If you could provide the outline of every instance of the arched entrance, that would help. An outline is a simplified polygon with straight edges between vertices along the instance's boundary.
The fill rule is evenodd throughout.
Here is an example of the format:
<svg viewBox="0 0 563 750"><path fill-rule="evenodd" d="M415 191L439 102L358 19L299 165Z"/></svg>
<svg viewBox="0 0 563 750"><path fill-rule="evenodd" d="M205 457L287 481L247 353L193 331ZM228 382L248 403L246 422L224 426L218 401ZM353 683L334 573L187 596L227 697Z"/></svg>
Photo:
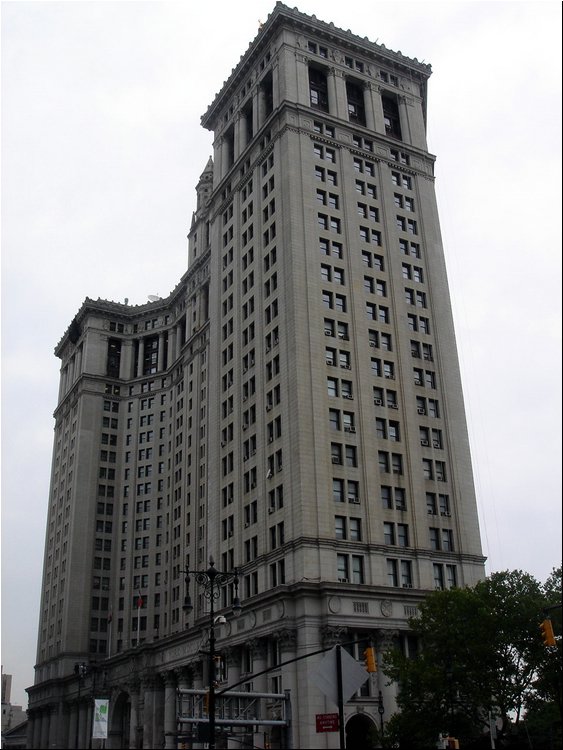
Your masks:
<svg viewBox="0 0 563 750"><path fill-rule="evenodd" d="M108 749L117 750L129 748L130 736L130 727L131 707L129 694L125 692L121 692L116 699L110 702L110 712L107 747Z"/></svg>
<svg viewBox="0 0 563 750"><path fill-rule="evenodd" d="M358 713L350 718L346 724L346 750L371 750L376 747L376 740L375 725L368 715Z"/></svg>

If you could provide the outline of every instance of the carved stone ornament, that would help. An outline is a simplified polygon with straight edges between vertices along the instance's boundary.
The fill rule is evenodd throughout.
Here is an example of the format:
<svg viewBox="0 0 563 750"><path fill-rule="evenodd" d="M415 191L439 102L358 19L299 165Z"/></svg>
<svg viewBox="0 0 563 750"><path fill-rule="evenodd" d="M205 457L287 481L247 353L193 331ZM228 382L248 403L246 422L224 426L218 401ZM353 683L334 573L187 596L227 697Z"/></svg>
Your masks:
<svg viewBox="0 0 563 750"><path fill-rule="evenodd" d="M390 617L392 614L393 609L392 602L389 600L383 600L380 605L380 609L382 616L386 617Z"/></svg>
<svg viewBox="0 0 563 750"><path fill-rule="evenodd" d="M327 647L335 645L341 642L348 631L348 628L343 626L332 626L328 625L321 628L321 638L323 647Z"/></svg>

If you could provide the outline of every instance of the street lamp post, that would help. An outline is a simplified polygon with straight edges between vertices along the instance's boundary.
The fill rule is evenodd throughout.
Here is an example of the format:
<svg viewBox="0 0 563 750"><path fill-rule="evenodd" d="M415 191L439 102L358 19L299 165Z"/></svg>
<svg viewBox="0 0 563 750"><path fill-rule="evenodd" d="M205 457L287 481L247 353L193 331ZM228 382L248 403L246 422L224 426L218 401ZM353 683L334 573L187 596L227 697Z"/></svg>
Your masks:
<svg viewBox="0 0 563 750"><path fill-rule="evenodd" d="M212 556L209 560L209 568L205 571L184 570L186 586L186 593L183 608L186 613L193 611L193 606L189 592L190 575L203 589L203 594L210 602L209 617L209 648L208 661L209 683L209 703L208 707L209 719L209 740L208 744L209 750L215 750L215 735L216 731L215 718L215 699L216 679L215 656L215 626L216 622L215 613L215 602L219 599L221 587L232 582L234 586L234 595L232 609L234 615L238 616L242 608L238 594L239 577L237 568L231 573L226 573L216 570Z"/></svg>
<svg viewBox="0 0 563 750"><path fill-rule="evenodd" d="M378 696L378 710L380 721L380 727L381 735L383 738L384 726L384 721L383 717L385 712L383 701L382 691L380 689Z"/></svg>

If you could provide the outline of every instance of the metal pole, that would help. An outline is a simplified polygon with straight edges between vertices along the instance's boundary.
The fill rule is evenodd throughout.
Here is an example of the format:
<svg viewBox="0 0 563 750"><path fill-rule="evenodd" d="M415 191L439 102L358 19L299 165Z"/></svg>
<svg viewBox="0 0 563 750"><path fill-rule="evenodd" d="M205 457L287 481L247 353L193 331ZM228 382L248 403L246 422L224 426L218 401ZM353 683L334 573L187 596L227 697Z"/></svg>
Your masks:
<svg viewBox="0 0 563 750"><path fill-rule="evenodd" d="M76 723L75 744L75 748L79 748L79 735L80 713L80 699L81 681L81 677L79 672L78 683L78 689L77 710Z"/></svg>
<svg viewBox="0 0 563 750"><path fill-rule="evenodd" d="M210 583L210 622L209 645L209 745L208 743L209 750L215 750L216 745L215 742L215 662L214 658L215 654L214 608L214 580L213 569L211 566L208 572Z"/></svg>
<svg viewBox="0 0 563 750"><path fill-rule="evenodd" d="M383 737L384 726L384 722L383 718L384 712L383 697L380 689L378 696L378 711L380 718L380 726L381 736Z"/></svg>
<svg viewBox="0 0 563 750"><path fill-rule="evenodd" d="M342 677L342 670L341 647L339 643L336 647L337 684L338 694L339 733L340 743L340 750L345 750L344 710L343 692Z"/></svg>

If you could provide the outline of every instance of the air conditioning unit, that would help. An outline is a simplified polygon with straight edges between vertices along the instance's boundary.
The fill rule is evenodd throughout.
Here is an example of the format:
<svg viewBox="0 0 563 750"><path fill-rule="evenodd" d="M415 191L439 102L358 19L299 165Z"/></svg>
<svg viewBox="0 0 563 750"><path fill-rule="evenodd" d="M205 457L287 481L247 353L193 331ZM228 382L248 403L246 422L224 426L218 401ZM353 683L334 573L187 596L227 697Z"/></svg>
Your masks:
<svg viewBox="0 0 563 750"><path fill-rule="evenodd" d="M437 448L441 448L441 445L439 441L433 441L433 447Z"/></svg>
<svg viewBox="0 0 563 750"><path fill-rule="evenodd" d="M388 379L394 380L395 378L395 376L390 374L385 375L385 378Z"/></svg>
<svg viewBox="0 0 563 750"><path fill-rule="evenodd" d="M427 440L422 440L420 441L422 446L429 446L429 441Z"/></svg>
<svg viewBox="0 0 563 750"><path fill-rule="evenodd" d="M349 503L354 504L360 504L360 499L357 497L353 497L355 498L349 498L348 501Z"/></svg>
<svg viewBox="0 0 563 750"><path fill-rule="evenodd" d="M233 531L229 531L228 533L228 537L232 537L233 535Z"/></svg>
<svg viewBox="0 0 563 750"><path fill-rule="evenodd" d="M332 460L332 464L341 464L341 460L339 457L335 456L333 456L331 460Z"/></svg>
<svg viewBox="0 0 563 750"><path fill-rule="evenodd" d="M271 506L268 509L268 513L271 514L275 511L275 508Z"/></svg>
<svg viewBox="0 0 563 750"><path fill-rule="evenodd" d="M417 412L420 414L425 415L426 413L426 409L423 407L418 407Z"/></svg>
<svg viewBox="0 0 563 750"><path fill-rule="evenodd" d="M370 347L375 348L377 347L376 342L372 341L370 341L369 344Z"/></svg>
<svg viewBox="0 0 563 750"><path fill-rule="evenodd" d="M247 396L243 396L242 400L244 401L242 402L246 402L248 397Z"/></svg>
<svg viewBox="0 0 563 750"><path fill-rule="evenodd" d="M271 403L270 405L269 403L266 407L266 411L271 411L272 407Z"/></svg>
<svg viewBox="0 0 563 750"><path fill-rule="evenodd" d="M374 399L374 404L377 405L383 405L383 401L380 399L376 399L378 398Z"/></svg>
<svg viewBox="0 0 563 750"><path fill-rule="evenodd" d="M268 353L269 353L271 349L270 345L269 347L268 345L265 350L267 354Z"/></svg>
<svg viewBox="0 0 563 750"><path fill-rule="evenodd" d="M419 379L415 379L414 382L415 385L421 386L423 385L423 381Z"/></svg>
<svg viewBox="0 0 563 750"><path fill-rule="evenodd" d="M354 433L356 432L356 428L352 426L346 426L345 428L344 426L344 431L350 433Z"/></svg>
<svg viewBox="0 0 563 750"><path fill-rule="evenodd" d="M349 365L342 365L342 368L347 370L351 370L351 366Z"/></svg>
<svg viewBox="0 0 563 750"><path fill-rule="evenodd" d="M429 515L435 515L435 511L431 509L428 509L427 511Z"/></svg>
<svg viewBox="0 0 563 750"><path fill-rule="evenodd" d="M398 405L396 404L388 404L389 408L396 409L398 409Z"/></svg>
<svg viewBox="0 0 563 750"><path fill-rule="evenodd" d="M243 461L247 461L248 459L248 455L244 455L243 457Z"/></svg>
<svg viewBox="0 0 563 750"><path fill-rule="evenodd" d="M250 452L250 456L254 456L256 454L256 450L253 450Z"/></svg>
<svg viewBox="0 0 563 750"><path fill-rule="evenodd" d="M346 341L350 340L349 339L349 336L346 334L339 334L339 339Z"/></svg>
<svg viewBox="0 0 563 750"><path fill-rule="evenodd" d="M250 522L245 522L244 524L244 528L248 528L250 524L248 523Z"/></svg>
<svg viewBox="0 0 563 750"><path fill-rule="evenodd" d="M348 583L349 581L349 579L347 578L340 578L337 580L341 583Z"/></svg>
<svg viewBox="0 0 563 750"><path fill-rule="evenodd" d="M334 366L335 363L331 360L328 360L327 358L326 363L329 366Z"/></svg>
<svg viewBox="0 0 563 750"><path fill-rule="evenodd" d="M441 512L441 514L440 515L444 517L451 517L451 513L449 512Z"/></svg>
<svg viewBox="0 0 563 750"><path fill-rule="evenodd" d="M268 442L271 443L272 443L274 439L273 436L271 436L268 438Z"/></svg>
<svg viewBox="0 0 563 750"><path fill-rule="evenodd" d="M248 429L248 425L247 424L243 424L242 428L243 430L247 430Z"/></svg>
<svg viewBox="0 0 563 750"><path fill-rule="evenodd" d="M411 353L412 357L416 358L420 358L420 353L414 350L412 350Z"/></svg>
<svg viewBox="0 0 563 750"><path fill-rule="evenodd" d="M353 400L353 396L349 394L343 394L343 398L349 400Z"/></svg>
<svg viewBox="0 0 563 750"><path fill-rule="evenodd" d="M430 355L424 355L424 359L428 361L433 361L433 357Z"/></svg>
<svg viewBox="0 0 563 750"><path fill-rule="evenodd" d="M403 588L411 588L413 587L412 584L403 584Z"/></svg>
<svg viewBox="0 0 563 750"><path fill-rule="evenodd" d="M325 336L333 336L332 331L328 330L325 329L324 334L325 332Z"/></svg>

